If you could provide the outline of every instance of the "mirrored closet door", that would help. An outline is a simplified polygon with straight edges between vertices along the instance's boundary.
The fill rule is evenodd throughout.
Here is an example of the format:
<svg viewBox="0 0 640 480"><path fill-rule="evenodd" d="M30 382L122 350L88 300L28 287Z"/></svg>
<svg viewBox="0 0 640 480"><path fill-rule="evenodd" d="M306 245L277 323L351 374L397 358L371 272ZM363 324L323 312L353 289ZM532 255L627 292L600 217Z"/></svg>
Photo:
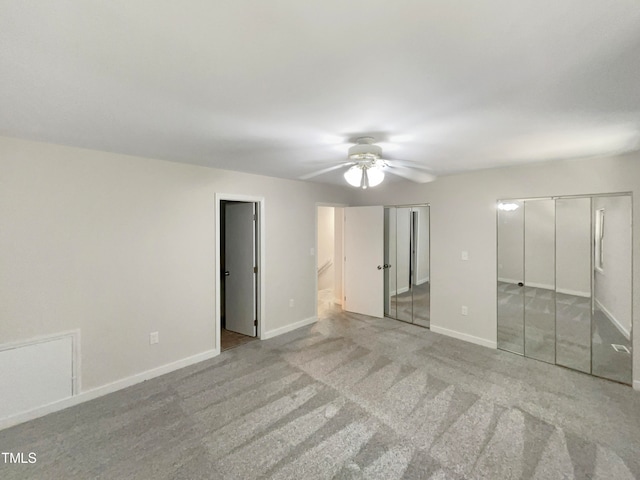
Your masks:
<svg viewBox="0 0 640 480"><path fill-rule="evenodd" d="M556 249L557 253L556 272L556 364L588 373L591 371L591 311L592 307L591 284L592 273L591 198L562 198L556 200Z"/></svg>
<svg viewBox="0 0 640 480"><path fill-rule="evenodd" d="M430 294L429 223L429 205L413 205L411 206L393 206L384 208L384 296L384 314L388 317L423 326L429 327Z"/></svg>
<svg viewBox="0 0 640 480"><path fill-rule="evenodd" d="M631 288L631 196L626 194L508 200L498 202L497 300L498 326L497 336L498 348L620 382L630 384L632 359L631 342L632 295Z"/></svg>

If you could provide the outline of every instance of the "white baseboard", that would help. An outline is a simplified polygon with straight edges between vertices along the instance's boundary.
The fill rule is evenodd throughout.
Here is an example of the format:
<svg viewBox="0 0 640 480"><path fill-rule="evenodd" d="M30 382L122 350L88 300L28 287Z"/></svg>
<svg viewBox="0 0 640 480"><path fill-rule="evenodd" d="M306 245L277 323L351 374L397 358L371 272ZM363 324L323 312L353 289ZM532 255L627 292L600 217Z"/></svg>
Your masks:
<svg viewBox="0 0 640 480"><path fill-rule="evenodd" d="M555 290L555 286L550 284L545 284L533 282L526 282L525 285L526 286L530 287L543 289L548 290Z"/></svg>
<svg viewBox="0 0 640 480"><path fill-rule="evenodd" d="M570 295L578 296L587 298L591 296L591 292L586 292L568 289L556 288L552 285L542 284L536 283L526 282L526 286L545 289L550 290L554 290L559 293ZM522 280L509 279L511 278L498 277L499 282L514 284L518 284Z"/></svg>
<svg viewBox="0 0 640 480"><path fill-rule="evenodd" d="M264 340L272 338L297 329L314 323L318 320L316 316L313 316L297 322L265 332L262 334L261 339Z"/></svg>
<svg viewBox="0 0 640 480"><path fill-rule="evenodd" d="M496 349L497 347L497 342L474 336L470 335L460 332L448 329L431 324L430 328L433 332L441 334L455 338L472 343L486 347Z"/></svg>
<svg viewBox="0 0 640 480"><path fill-rule="evenodd" d="M416 285L420 285L429 282L429 278L427 275L427 277L420 279L417 281Z"/></svg>
<svg viewBox="0 0 640 480"><path fill-rule="evenodd" d="M630 332L623 326L621 322L619 322L611 312L603 306L599 300L595 299L595 304L605 315L620 332L627 340L630 340Z"/></svg>
<svg viewBox="0 0 640 480"><path fill-rule="evenodd" d="M403 287L399 289L394 291L390 291L390 296L400 295L409 291L409 287L407 286L408 287Z"/></svg>
<svg viewBox="0 0 640 480"><path fill-rule="evenodd" d="M634 380L633 383L633 389L637 391L640 391L640 380Z"/></svg>
<svg viewBox="0 0 640 480"><path fill-rule="evenodd" d="M24 412L6 418L0 419L0 430L55 412L59 411L134 385L171 372L212 358L216 356L220 353L218 349L213 349L152 369L82 392L76 395Z"/></svg>
<svg viewBox="0 0 640 480"><path fill-rule="evenodd" d="M591 293L589 292L578 291L569 289L557 288L556 291L563 294L572 295L587 298L591 297Z"/></svg>

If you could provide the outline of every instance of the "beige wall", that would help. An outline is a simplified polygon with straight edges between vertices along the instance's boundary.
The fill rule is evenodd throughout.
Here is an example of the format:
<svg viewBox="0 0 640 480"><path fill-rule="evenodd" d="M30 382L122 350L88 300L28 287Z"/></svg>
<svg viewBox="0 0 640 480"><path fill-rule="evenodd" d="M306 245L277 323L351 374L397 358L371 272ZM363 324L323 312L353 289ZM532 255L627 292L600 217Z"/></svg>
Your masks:
<svg viewBox="0 0 640 480"><path fill-rule="evenodd" d="M263 328L268 332L314 316L316 259L308 253L315 244L316 203L373 204L383 205L431 203L431 260L432 324L471 340L496 342L496 199L634 191L634 258L640 257L640 153L611 159L595 159L489 170L440 178L431 184L388 183L366 191L252 175L154 160L0 137L0 343L6 343L74 329L81 329L81 376L83 391L214 348L215 235L214 194L219 193L265 196L266 211L266 315ZM639 325L640 299L636 289L633 304L635 329ZM640 355L634 357L634 378L640 386ZM160 331L160 344L149 346L150 331ZM636 260L633 272L635 285L640 285L640 263ZM469 316L460 316L460 305L469 306ZM461 250L469 251L469 261L460 261ZM640 338L634 337L634 351L640 351ZM288 299L295 298L295 307L289 308Z"/></svg>
<svg viewBox="0 0 640 480"><path fill-rule="evenodd" d="M215 348L215 238L214 193L265 196L266 256L266 312L262 331L271 331L314 316L316 261L309 251L315 244L316 202L349 202L353 190L161 161L0 137L0 344L73 329L81 330L81 390L87 390ZM160 344L149 346L149 332L159 331ZM295 307L289 308L288 299L295 298Z"/></svg>
<svg viewBox="0 0 640 480"><path fill-rule="evenodd" d="M437 331L439 326L466 338L488 344L496 342L496 200L503 198L525 198L546 196L634 191L634 284L636 288L633 301L634 327L639 327L640 299L637 288L640 283L640 170L640 152L615 158L566 161L507 168L485 170L471 173L442 177L430 184L387 183L373 189L357 193L359 205L406 204L428 202L431 206L431 321ZM640 355L634 355L634 376L636 387L640 387ZM634 351L640 351L640 335L634 335ZM469 307L468 316L460 315L461 304ZM461 261L462 250L469 251L469 261Z"/></svg>

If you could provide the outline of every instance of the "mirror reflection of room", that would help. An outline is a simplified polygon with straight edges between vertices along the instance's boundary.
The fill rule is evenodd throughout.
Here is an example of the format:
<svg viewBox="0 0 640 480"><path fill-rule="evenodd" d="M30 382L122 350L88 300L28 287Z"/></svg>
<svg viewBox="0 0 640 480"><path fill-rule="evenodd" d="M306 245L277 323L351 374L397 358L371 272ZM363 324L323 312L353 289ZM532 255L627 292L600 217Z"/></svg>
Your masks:
<svg viewBox="0 0 640 480"><path fill-rule="evenodd" d="M556 200L556 217L557 221L556 234L556 342L557 346L556 363L583 372L590 373L591 363L591 307L592 303L591 286L591 222L590 218L591 198L565 198Z"/></svg>
<svg viewBox="0 0 640 480"><path fill-rule="evenodd" d="M498 264L498 283L497 287L498 301L497 307L498 323L497 339L499 348L523 355L524 349L524 278L524 202L520 201L501 202L498 206L498 250L497 254Z"/></svg>
<svg viewBox="0 0 640 480"><path fill-rule="evenodd" d="M524 199L499 201L497 207L498 242L497 259L497 307L498 319L497 334L498 348L529 357L620 382L630 384L632 359L631 338L631 271L632 259L631 230L631 196L625 194Z"/></svg>
<svg viewBox="0 0 640 480"><path fill-rule="evenodd" d="M593 374L625 383L631 383L632 359L631 355L632 297L632 257L631 196L606 196L593 198L594 246L594 297L592 331L592 356Z"/></svg>
<svg viewBox="0 0 640 480"><path fill-rule="evenodd" d="M430 306L429 211L429 205L414 205L412 206L397 206L385 207L384 219L385 231L385 250L384 255L385 281L384 285L385 293L384 310L385 316L426 327L430 327Z"/></svg>
<svg viewBox="0 0 640 480"><path fill-rule="evenodd" d="M555 361L555 260L554 237L555 220L554 201L549 199L542 199L533 201L526 201L524 207L524 309L524 327L525 349L527 356L551 363Z"/></svg>

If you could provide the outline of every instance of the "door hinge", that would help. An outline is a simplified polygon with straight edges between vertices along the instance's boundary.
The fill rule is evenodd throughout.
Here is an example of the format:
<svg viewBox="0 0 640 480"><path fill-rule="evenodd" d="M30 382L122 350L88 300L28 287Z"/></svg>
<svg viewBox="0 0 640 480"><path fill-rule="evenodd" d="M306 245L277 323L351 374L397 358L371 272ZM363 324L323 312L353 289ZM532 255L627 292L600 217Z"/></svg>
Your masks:
<svg viewBox="0 0 640 480"><path fill-rule="evenodd" d="M257 326L257 319L255 319L254 322L254 326Z"/></svg>
<svg viewBox="0 0 640 480"><path fill-rule="evenodd" d="M256 273L258 272L258 267L256 266L255 265L253 270L255 274Z"/></svg>
<svg viewBox="0 0 640 480"><path fill-rule="evenodd" d="M253 220L256 221L257 217L255 213L253 216Z"/></svg>

